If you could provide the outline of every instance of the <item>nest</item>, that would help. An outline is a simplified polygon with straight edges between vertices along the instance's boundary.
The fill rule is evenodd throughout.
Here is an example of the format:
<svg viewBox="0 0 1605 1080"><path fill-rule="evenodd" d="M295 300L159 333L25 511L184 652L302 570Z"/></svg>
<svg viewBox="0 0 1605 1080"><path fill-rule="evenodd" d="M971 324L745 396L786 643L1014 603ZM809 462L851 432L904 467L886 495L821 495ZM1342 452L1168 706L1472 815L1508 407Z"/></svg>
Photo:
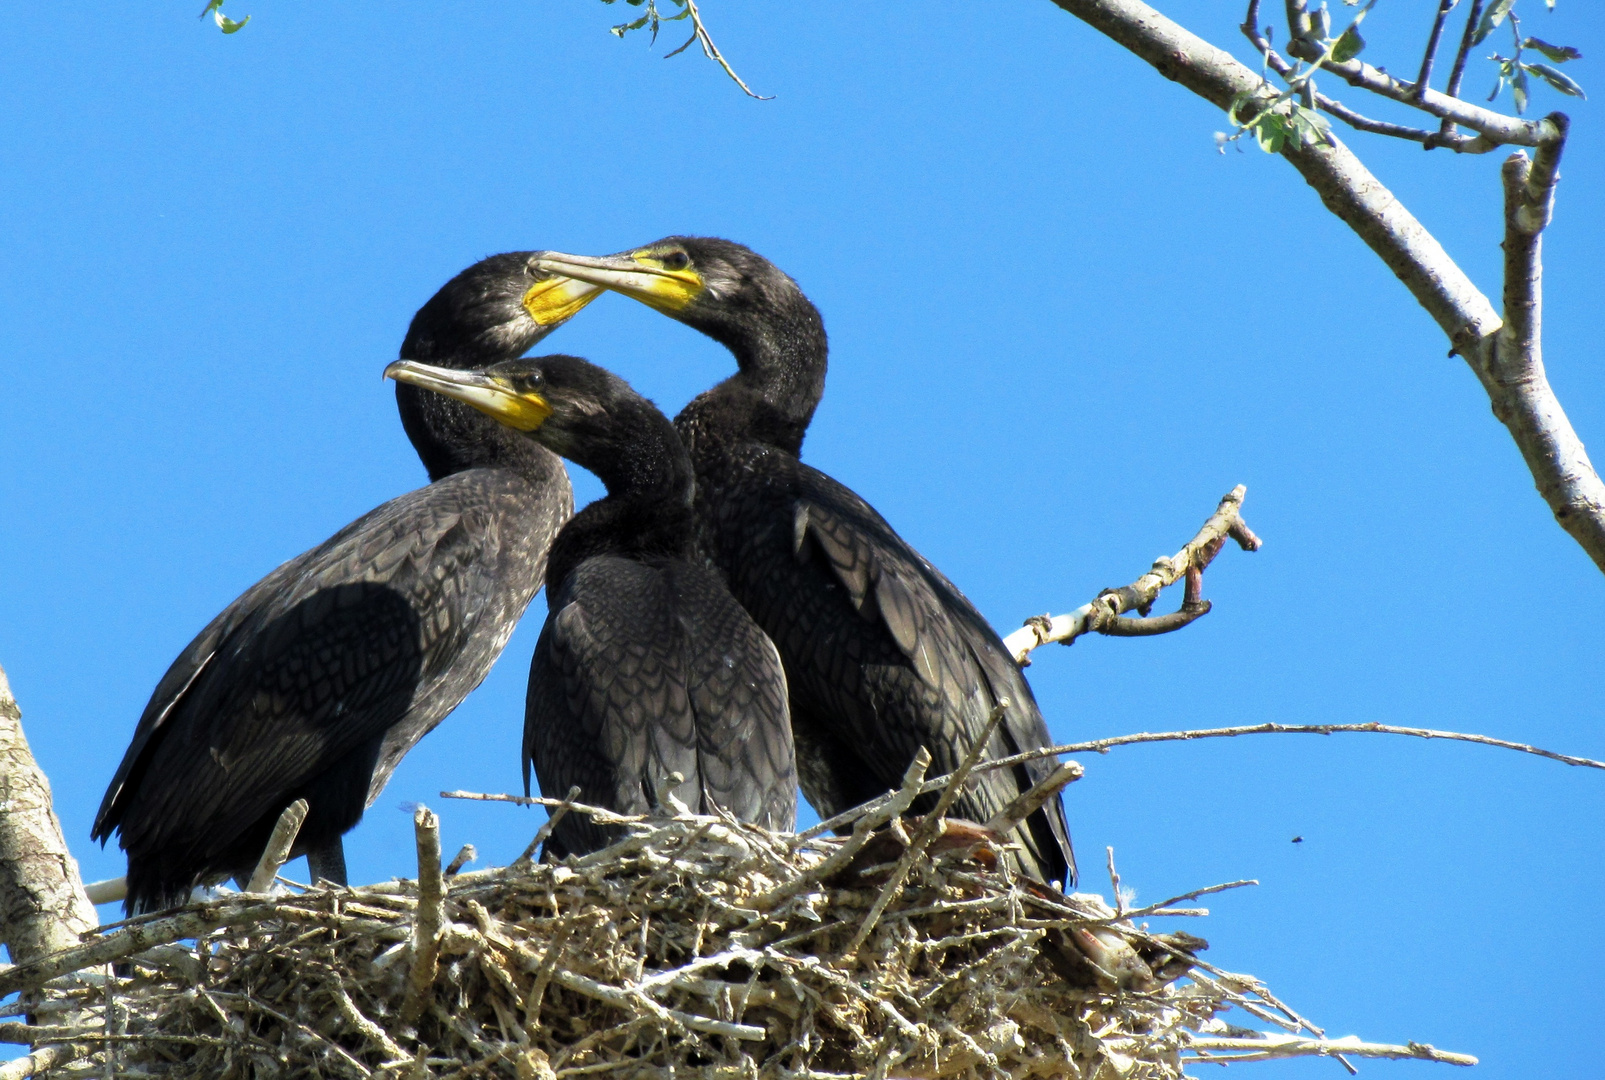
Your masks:
<svg viewBox="0 0 1605 1080"><path fill-rule="evenodd" d="M1324 1037L1253 980L1203 964L1197 937L1148 933L1135 919L1202 913L1170 902L1119 913L1094 896L1064 894L1012 876L998 858L998 834L956 821L905 829L893 801L863 812L850 838L777 834L728 819L680 813L642 820L576 807L627 829L621 842L583 857L441 877L434 815L419 811L420 880L275 895L233 894L104 929L78 949L0 973L0 992L27 990L29 1022L0 1025L41 1049L0 1075L235 1078L388 1077L398 1080L491 1077L543 1080L584 1075L638 1078L1052 1077L1139 1080L1180 1077L1187 1061L1356 1052L1456 1060L1424 1046L1381 1047ZM1230 1027L1217 1014L1235 1006L1279 1033Z"/></svg>

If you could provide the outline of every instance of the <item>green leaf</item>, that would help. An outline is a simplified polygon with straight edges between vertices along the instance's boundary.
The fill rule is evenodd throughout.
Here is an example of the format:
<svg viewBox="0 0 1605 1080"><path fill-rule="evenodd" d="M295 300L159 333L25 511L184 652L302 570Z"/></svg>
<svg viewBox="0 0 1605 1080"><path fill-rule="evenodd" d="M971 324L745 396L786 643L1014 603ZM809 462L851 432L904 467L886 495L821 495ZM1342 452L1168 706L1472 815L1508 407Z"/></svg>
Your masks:
<svg viewBox="0 0 1605 1080"><path fill-rule="evenodd" d="M1586 100L1586 95L1580 85L1575 81L1556 69L1544 63L1523 64L1526 71L1538 76L1555 89L1565 94L1582 98Z"/></svg>
<svg viewBox="0 0 1605 1080"><path fill-rule="evenodd" d="M225 34L233 34L243 28L250 20L252 16L248 15L243 19L236 21L223 15L219 12L215 12L215 18L220 29Z"/></svg>
<svg viewBox="0 0 1605 1080"><path fill-rule="evenodd" d="M621 38L628 32L642 28L646 25L650 17L649 15L644 15L639 18L631 22L617 25L610 28L610 32Z"/></svg>
<svg viewBox="0 0 1605 1080"><path fill-rule="evenodd" d="M1527 103L1529 86L1526 71L1519 66L1512 79L1513 98L1518 115L1524 114Z"/></svg>
<svg viewBox="0 0 1605 1080"><path fill-rule="evenodd" d="M1527 37L1522 44L1523 48L1531 48L1540 52L1547 58L1557 63L1562 63L1574 59L1581 59L1582 55L1578 49L1568 46L1557 46L1533 37Z"/></svg>
<svg viewBox="0 0 1605 1080"><path fill-rule="evenodd" d="M218 9L222 6L224 0L209 0L199 17L204 18Z"/></svg>
<svg viewBox="0 0 1605 1080"><path fill-rule="evenodd" d="M1515 0L1495 0L1484 10L1472 40L1473 45L1479 44L1496 28L1501 25L1515 3Z"/></svg>
<svg viewBox="0 0 1605 1080"><path fill-rule="evenodd" d="M1366 44L1359 32L1356 24L1347 28L1338 40L1332 52L1332 60L1339 62L1343 62L1353 58L1361 53Z"/></svg>
<svg viewBox="0 0 1605 1080"><path fill-rule="evenodd" d="M1254 129L1256 139L1263 150L1268 153L1275 153L1280 151L1285 143L1289 133L1287 122L1282 116L1274 113L1268 113L1259 120Z"/></svg>
<svg viewBox="0 0 1605 1080"><path fill-rule="evenodd" d="M1308 146L1330 143L1329 133L1331 124L1324 116L1304 106L1295 106L1291 121L1292 130L1296 133L1301 143Z"/></svg>

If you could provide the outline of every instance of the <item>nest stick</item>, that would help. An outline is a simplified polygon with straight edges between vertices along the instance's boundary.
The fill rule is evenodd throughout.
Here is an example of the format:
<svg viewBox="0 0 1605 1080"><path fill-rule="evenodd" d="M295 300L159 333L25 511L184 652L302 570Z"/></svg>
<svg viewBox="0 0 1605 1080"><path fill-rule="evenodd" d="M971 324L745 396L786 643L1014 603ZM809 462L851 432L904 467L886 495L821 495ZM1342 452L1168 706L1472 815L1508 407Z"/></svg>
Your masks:
<svg viewBox="0 0 1605 1080"><path fill-rule="evenodd" d="M438 817L426 807L419 807L414 816L419 876L419 895L412 936L412 961L408 977L408 985L401 1012L402 1022L409 1025L416 1023L433 988L439 952L442 906L442 879Z"/></svg>
<svg viewBox="0 0 1605 1080"><path fill-rule="evenodd" d="M974 740L959 767L953 774L934 808L926 815L878 896L844 951L845 955L853 955L863 945L891 901L901 890L914 864L937 833L946 813L962 791L969 776L1007 712L1009 701L1005 698L994 706L984 727Z"/></svg>
<svg viewBox="0 0 1605 1080"><path fill-rule="evenodd" d="M263 893L270 889L279 870L287 859L307 815L309 807L307 800L299 799L285 808L274 827L266 847L249 880L246 891L252 893Z"/></svg>
<svg viewBox="0 0 1605 1080"><path fill-rule="evenodd" d="M1073 761L1060 764L1055 770L1028 790L1015 798L986 823L985 827L997 832L1006 833L1037 810L1070 783L1080 779L1084 773L1082 766Z"/></svg>
<svg viewBox="0 0 1605 1080"><path fill-rule="evenodd" d="M847 865L869 839L874 828L903 814L921 791L923 779L932 759L928 749L921 747L908 767L898 791L876 804L876 808L860 817L855 824L851 837L830 856L803 874L768 891L753 902L759 910L764 910L806 890Z"/></svg>
<svg viewBox="0 0 1605 1080"><path fill-rule="evenodd" d="M528 864L532 862L537 852L555 830L557 826L570 811L576 808L581 789L580 785L572 785L563 802L551 810L547 820L539 829L530 843L519 857L515 860L513 865Z"/></svg>
<svg viewBox="0 0 1605 1080"><path fill-rule="evenodd" d="M0 1066L0 1080L22 1080L42 1074L56 1066L63 1065L83 1056L87 1049L74 1044L44 1046L26 1056Z"/></svg>

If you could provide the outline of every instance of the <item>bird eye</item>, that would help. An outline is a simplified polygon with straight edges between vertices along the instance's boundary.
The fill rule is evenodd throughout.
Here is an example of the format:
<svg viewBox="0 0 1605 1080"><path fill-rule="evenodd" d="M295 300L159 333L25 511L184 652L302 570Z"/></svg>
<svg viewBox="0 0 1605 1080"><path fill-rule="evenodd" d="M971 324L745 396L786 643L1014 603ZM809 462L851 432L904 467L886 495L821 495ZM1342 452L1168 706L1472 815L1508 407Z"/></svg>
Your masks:
<svg viewBox="0 0 1605 1080"><path fill-rule="evenodd" d="M689 255L682 251L674 251L663 256L661 262L665 269L672 271L686 270L690 263Z"/></svg>

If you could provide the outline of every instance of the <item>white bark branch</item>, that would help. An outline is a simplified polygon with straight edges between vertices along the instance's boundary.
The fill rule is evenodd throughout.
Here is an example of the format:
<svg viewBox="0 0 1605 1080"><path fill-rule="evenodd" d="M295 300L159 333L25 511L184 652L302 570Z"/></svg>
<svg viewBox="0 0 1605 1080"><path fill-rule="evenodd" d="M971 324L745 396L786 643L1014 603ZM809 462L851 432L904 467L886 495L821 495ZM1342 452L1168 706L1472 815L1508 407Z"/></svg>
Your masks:
<svg viewBox="0 0 1605 1080"><path fill-rule="evenodd" d="M1290 138L1280 152L1318 193L1324 204L1356 233L1404 283L1481 380L1497 417L1505 423L1558 522L1605 572L1605 488L1543 373L1535 336L1530 349L1509 349L1498 312L1431 235L1341 141L1309 146ZM1224 51L1188 32L1140 0L1053 0L1056 5L1084 21L1153 66L1160 73L1224 109L1239 93L1264 94L1262 77ZM1566 130L1565 117L1557 113L1538 121L1518 121L1428 90L1420 103L1430 111L1504 142L1538 146L1538 162L1524 186L1522 225L1534 238L1547 219L1556 163ZM1413 85L1398 83L1387 94L1412 95ZM1531 262L1536 282L1537 246L1533 244ZM1361 64L1352 74L1369 79Z"/></svg>
<svg viewBox="0 0 1605 1080"><path fill-rule="evenodd" d="M1551 218L1559 162L1568 125L1564 114L1550 116L1561 137L1538 148L1531 164L1524 152L1511 155L1502 169L1505 192L1505 326L1491 341L1480 342L1475 365L1492 402L1494 413L1510 431L1535 478L1538 489L1564 529L1605 569L1605 487L1547 380L1541 349L1542 282L1541 233Z"/></svg>
<svg viewBox="0 0 1605 1080"><path fill-rule="evenodd" d="M1226 1063L1314 1056L1338 1057L1344 1055L1375 1058L1424 1060L1460 1066L1479 1065L1479 1059L1470 1055L1437 1050L1429 1044L1415 1043L1396 1045L1364 1043L1354 1036L1330 1039L1268 1033L1261 1037L1221 1037L1195 1036L1188 1038L1186 1047L1198 1056L1182 1060L1190 1062Z"/></svg>
<svg viewBox="0 0 1605 1080"><path fill-rule="evenodd" d="M1548 118L1532 121L1512 117L1427 88L1417 97L1415 83L1398 79L1358 59L1339 62L1328 59L1321 67L1356 87L1422 110L1435 117L1469 128L1483 136L1492 144L1535 147L1553 139L1556 134ZM1313 61L1320 57L1320 52L1311 42L1295 40L1289 47L1289 52L1301 59Z"/></svg>
<svg viewBox="0 0 1605 1080"><path fill-rule="evenodd" d="M33 758L21 725L21 715L4 673L0 669L0 937L16 965L80 944L80 933L94 929L98 922L94 908L85 894L77 865L66 845L58 818L53 811L49 783Z"/></svg>
<svg viewBox="0 0 1605 1080"><path fill-rule="evenodd" d="M1090 602L1065 615L1033 617L1002 642L1017 664L1026 665L1029 652L1049 642L1073 643L1080 635L1095 631L1117 637L1174 631L1209 611L1210 607L1198 594L1202 574L1229 536L1247 551L1258 550L1262 543L1241 519L1241 505L1247 489L1240 484L1220 500L1218 507L1201 529L1175 556L1160 556L1149 571L1125 588L1106 590ZM1120 618L1126 611L1137 610L1145 615L1162 590L1184 577L1188 578L1188 594L1181 609L1172 615L1138 621Z"/></svg>

